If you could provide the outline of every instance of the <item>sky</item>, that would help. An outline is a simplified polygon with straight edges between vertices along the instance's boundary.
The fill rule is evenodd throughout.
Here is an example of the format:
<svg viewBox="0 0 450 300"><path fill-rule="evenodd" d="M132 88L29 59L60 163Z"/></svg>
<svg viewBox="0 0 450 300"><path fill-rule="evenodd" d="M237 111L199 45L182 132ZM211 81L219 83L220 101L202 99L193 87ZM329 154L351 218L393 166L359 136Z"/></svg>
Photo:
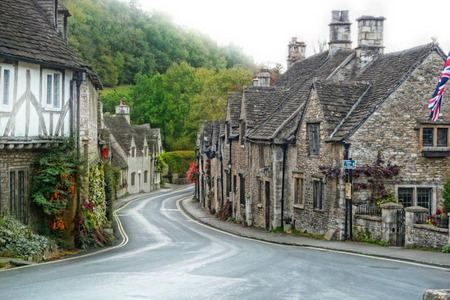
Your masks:
<svg viewBox="0 0 450 300"><path fill-rule="evenodd" d="M444 0L377 0L310 0L306 1L302 0L220 0L138 0L140 7L147 11L157 10L167 12L172 16L175 23L186 28L195 29L208 35L220 45L225 45L231 43L241 47L246 54L252 56L257 63L265 64L280 63L286 66L287 50L287 45L293 36L307 44L306 56L313 55L318 48L318 41L329 40L329 26L332 10L349 10L350 18L352 25L353 47L357 47L357 18L363 15L382 16L386 18L384 25L384 39L385 53L402 50L431 42L433 36L445 52L450 51L450 26L447 22L450 9L450 0Z"/></svg>

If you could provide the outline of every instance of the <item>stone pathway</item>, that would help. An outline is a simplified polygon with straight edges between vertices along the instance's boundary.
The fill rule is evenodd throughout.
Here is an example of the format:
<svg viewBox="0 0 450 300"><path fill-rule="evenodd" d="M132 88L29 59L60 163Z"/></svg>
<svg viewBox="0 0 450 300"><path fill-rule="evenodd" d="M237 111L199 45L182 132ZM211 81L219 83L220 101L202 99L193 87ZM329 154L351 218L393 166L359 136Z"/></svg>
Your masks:
<svg viewBox="0 0 450 300"><path fill-rule="evenodd" d="M346 252L351 253L412 262L434 266L444 267L450 269L450 254L435 252L406 249L398 247L386 247L364 243L345 241L330 241L289 234L277 233L271 233L262 229L252 227L248 227L230 222L220 220L213 216L197 202L190 199L188 199L180 202L181 209L192 218L204 224L239 236L262 241L280 244L320 248L318 249Z"/></svg>

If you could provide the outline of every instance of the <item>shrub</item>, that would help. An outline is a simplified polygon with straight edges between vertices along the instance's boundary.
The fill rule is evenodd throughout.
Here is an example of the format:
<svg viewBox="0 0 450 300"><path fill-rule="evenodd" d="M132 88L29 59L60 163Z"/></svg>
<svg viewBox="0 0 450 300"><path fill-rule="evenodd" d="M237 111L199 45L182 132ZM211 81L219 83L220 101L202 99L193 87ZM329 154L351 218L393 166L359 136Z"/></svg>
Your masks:
<svg viewBox="0 0 450 300"><path fill-rule="evenodd" d="M445 211L448 213L450 213L450 179L445 183L444 188L442 194L443 194L444 202Z"/></svg>
<svg viewBox="0 0 450 300"><path fill-rule="evenodd" d="M14 257L25 258L42 254L48 246L52 246L56 243L46 237L35 234L20 222L9 216L0 218L0 252L6 253Z"/></svg>
<svg viewBox="0 0 450 300"><path fill-rule="evenodd" d="M177 173L181 176L185 176L185 175L189 168L191 162L195 161L195 151L174 151L172 152L165 152L160 154L160 158L163 162L169 166L169 173Z"/></svg>

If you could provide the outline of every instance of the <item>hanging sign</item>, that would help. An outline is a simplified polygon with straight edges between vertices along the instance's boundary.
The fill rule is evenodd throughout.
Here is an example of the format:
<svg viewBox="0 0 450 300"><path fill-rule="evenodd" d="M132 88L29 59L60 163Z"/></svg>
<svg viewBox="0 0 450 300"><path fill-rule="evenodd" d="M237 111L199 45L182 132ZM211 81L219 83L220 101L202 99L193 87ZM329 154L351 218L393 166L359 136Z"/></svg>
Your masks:
<svg viewBox="0 0 450 300"><path fill-rule="evenodd" d="M346 183L345 188L345 198L350 200L351 198L352 200L352 184L350 183Z"/></svg>

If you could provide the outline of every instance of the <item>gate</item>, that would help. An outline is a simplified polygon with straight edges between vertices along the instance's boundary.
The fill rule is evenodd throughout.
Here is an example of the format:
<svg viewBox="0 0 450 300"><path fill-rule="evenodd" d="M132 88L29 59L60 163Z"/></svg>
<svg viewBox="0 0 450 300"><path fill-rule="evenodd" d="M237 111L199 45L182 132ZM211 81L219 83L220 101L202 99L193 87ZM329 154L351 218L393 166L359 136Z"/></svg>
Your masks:
<svg viewBox="0 0 450 300"><path fill-rule="evenodd" d="M398 210L397 211L397 215L396 242L396 246L400 247L404 247L405 245L405 209L403 208Z"/></svg>

